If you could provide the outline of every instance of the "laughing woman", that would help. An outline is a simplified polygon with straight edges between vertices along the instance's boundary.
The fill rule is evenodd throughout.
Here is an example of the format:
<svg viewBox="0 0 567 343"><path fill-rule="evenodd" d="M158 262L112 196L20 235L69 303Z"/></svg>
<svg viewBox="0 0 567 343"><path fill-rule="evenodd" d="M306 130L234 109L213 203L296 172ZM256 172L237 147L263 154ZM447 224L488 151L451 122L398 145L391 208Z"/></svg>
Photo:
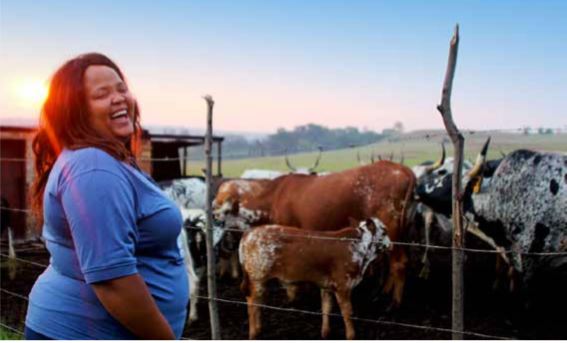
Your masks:
<svg viewBox="0 0 567 343"><path fill-rule="evenodd" d="M89 53L68 61L56 71L51 80L49 94L42 108L39 130L33 144L35 159L36 176L31 195L42 227L42 233L51 257L49 266L37 280L31 292L26 321L25 335L28 339L180 339L185 322L188 299L187 277L176 241L182 225L180 211L164 196L151 179L138 169L135 157L141 134L138 108L119 67L103 54Z"/></svg>

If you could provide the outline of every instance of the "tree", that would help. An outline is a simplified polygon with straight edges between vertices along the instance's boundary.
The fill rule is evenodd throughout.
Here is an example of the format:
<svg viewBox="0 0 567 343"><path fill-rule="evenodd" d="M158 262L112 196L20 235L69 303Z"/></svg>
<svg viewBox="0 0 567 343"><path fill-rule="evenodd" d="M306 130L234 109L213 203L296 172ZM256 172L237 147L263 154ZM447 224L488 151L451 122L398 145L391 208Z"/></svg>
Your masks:
<svg viewBox="0 0 567 343"><path fill-rule="evenodd" d="M402 122L400 121L396 121L394 124L393 129L399 133L401 133L400 134L404 132L404 126Z"/></svg>

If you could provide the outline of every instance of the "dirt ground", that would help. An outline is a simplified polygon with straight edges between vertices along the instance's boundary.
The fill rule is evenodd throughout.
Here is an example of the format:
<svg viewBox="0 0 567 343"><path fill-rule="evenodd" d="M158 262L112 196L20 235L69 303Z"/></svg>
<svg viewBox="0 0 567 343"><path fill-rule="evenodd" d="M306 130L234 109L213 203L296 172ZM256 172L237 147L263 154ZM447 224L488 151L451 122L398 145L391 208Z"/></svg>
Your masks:
<svg viewBox="0 0 567 343"><path fill-rule="evenodd" d="M538 299L531 302L529 309L514 297L502 291L494 291L492 287L493 264L485 263L486 270L467 268L465 276L466 287L465 306L465 330L492 336L520 339L567 339L567 331L564 311L566 300L564 283L557 283L553 278L544 282ZM450 270L431 270L430 278L426 281L413 276L417 274L415 270L410 272L402 306L398 310L386 311L390 300L378 292L377 277L366 278L353 292L354 316L385 322L381 324L359 321L354 322L358 339L451 339L450 333L418 328L410 328L394 324L399 323L430 327L451 328L451 289ZM262 339L320 339L321 316L317 315L263 309L263 330ZM42 272L43 268L20 262L15 268L2 256L1 263L1 289L27 296L37 276ZM247 308L242 304L218 303L222 339L246 339L248 330ZM320 297L318 289L308 285L304 286L297 302L290 304L280 286L274 281L266 297L266 305L320 312ZM0 293L1 322L22 331L27 302L4 292ZM207 300L199 300L200 320L186 327L183 336L192 339L210 339ZM217 283L219 298L241 302L245 300L239 289L239 281L223 279ZM46 251L36 249L20 252L17 257L43 264L49 263ZM331 339L344 339L344 326L341 317L331 317ZM484 339L477 336L466 335L465 339ZM206 296L206 285L202 285L202 294ZM7 249L2 245L2 254L7 254ZM332 312L339 313L336 303Z"/></svg>

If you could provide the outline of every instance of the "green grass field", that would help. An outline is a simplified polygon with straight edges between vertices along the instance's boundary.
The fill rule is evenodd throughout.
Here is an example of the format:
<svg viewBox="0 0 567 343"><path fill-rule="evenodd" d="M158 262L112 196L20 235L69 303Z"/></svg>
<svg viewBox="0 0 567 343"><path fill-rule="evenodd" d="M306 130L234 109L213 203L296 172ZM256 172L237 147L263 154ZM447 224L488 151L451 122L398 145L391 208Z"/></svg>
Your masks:
<svg viewBox="0 0 567 343"><path fill-rule="evenodd" d="M370 162L370 153L379 154L384 158L394 153L394 161L399 162L402 151L404 155L404 164L411 167L424 161L439 159L441 152L440 142L442 138L438 136L426 141L421 134L414 138L410 135L405 135L401 142L382 142L361 147L323 152L317 171L328 171L335 172L358 166L357 152L363 161ZM567 134L541 135L527 135L504 133L491 133L492 138L488 158L499 158L502 152L507 153L520 148L548 151L567 151ZM223 175L227 177L239 177L245 169L264 169L284 171L288 171L283 155L270 157L252 158L232 160L223 160L222 165ZM482 133L471 135L465 135L465 158L473 161L487 138L487 134ZM317 152L290 155L289 159L295 167L308 167L313 164L317 156ZM201 175L200 171L204 166L204 161L191 161L188 165L188 175ZM453 151L451 142L446 144L447 156L452 156ZM213 168L216 172L216 163Z"/></svg>
<svg viewBox="0 0 567 343"><path fill-rule="evenodd" d="M23 340L23 337L19 334L0 327L0 340Z"/></svg>

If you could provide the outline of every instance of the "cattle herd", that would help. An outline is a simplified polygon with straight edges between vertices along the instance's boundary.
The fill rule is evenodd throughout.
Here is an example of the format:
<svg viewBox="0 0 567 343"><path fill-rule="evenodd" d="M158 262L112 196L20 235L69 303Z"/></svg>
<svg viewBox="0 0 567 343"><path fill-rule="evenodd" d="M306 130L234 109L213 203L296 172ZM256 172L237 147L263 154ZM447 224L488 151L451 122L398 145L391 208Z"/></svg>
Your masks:
<svg viewBox="0 0 567 343"><path fill-rule="evenodd" d="M431 253L436 246L450 247L452 236L451 185L453 160L445 157L444 147L439 161L422 164L411 169L393 161L381 160L340 172L318 175L312 167L303 172L283 173L257 170L246 172L241 179L213 179L213 238L221 272L242 280L241 289L248 302L249 338L256 338L261 331L260 308L253 305L262 303L267 280L277 279L285 289L290 299L301 295L297 287L297 282L310 282L321 288L322 338L329 335L329 317L334 295L343 316L347 339L355 338L355 331L350 318L352 313L351 292L366 274L379 273L384 276L375 287L390 296L392 310L401 304L409 265L415 261L421 269L420 277L427 277L429 270L437 264L451 264ZM463 188L462 193L464 220L467 237L467 248L472 241L494 256L494 268L499 286L527 301L530 288L543 275L552 275L556 281L567 285L567 155L563 153L539 152L521 149L510 153L497 160L487 160L488 139L474 164L467 161L463 164ZM196 300L206 264L204 243L205 211L205 182L203 178L194 177L163 183L164 192L181 207L187 230L180 237L191 281L191 298L190 321L197 320ZM421 249L407 248L412 245L422 245Z"/></svg>

